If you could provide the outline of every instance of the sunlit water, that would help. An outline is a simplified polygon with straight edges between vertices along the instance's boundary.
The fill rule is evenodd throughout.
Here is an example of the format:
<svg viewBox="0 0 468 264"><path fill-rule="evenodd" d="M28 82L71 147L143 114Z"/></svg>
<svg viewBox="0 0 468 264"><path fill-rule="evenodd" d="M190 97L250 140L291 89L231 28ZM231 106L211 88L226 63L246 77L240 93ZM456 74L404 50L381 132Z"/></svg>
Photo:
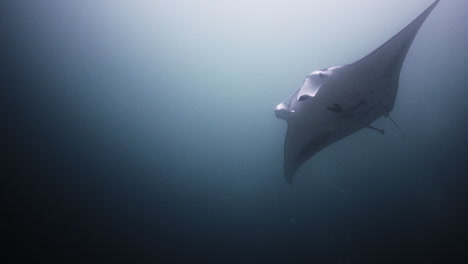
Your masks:
<svg viewBox="0 0 468 264"><path fill-rule="evenodd" d="M431 4L431 0L353 1L178 1L11 1L1 4L2 95L5 120L6 184L8 236L14 256L56 256L77 260L167 260L191 263L217 262L258 263L264 261L290 263L402 263L461 254L467 243L465 225L467 169L468 35L468 2L461 0L443 0L424 23L409 52L401 73L399 93L392 115L407 136L405 141L389 119L375 121L374 126L387 130L384 136L371 130L362 130L326 148L306 163L297 174L293 185L287 184L283 174L283 144L287 124L274 116L273 108L296 90L310 71L352 62L363 57L398 32Z"/></svg>

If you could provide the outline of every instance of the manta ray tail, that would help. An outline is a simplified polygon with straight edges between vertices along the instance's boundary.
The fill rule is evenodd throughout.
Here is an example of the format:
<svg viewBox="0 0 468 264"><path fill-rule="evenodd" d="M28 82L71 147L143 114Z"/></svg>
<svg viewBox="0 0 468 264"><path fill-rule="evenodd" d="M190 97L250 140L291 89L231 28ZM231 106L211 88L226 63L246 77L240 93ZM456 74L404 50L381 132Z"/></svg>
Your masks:
<svg viewBox="0 0 468 264"><path fill-rule="evenodd" d="M406 141L406 137L405 135L401 129L395 121L388 115L389 116L387 116L398 129L404 140L405 139Z"/></svg>

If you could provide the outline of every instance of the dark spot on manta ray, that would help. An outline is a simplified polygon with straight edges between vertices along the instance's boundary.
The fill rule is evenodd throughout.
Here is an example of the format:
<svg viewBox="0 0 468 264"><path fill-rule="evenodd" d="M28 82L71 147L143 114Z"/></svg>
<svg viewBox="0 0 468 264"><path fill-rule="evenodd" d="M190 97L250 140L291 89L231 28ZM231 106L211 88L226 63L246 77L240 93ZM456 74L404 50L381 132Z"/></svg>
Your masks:
<svg viewBox="0 0 468 264"><path fill-rule="evenodd" d="M363 99L360 101L353 107L348 111L353 112L357 110L362 106L366 106L367 104L367 102Z"/></svg>
<svg viewBox="0 0 468 264"><path fill-rule="evenodd" d="M329 107L331 106L327 107L328 110L338 113L343 113L343 111L342 106L336 103L334 103L333 106Z"/></svg>
<svg viewBox="0 0 468 264"><path fill-rule="evenodd" d="M356 97L360 95L360 92L356 92L355 95Z"/></svg>
<svg viewBox="0 0 468 264"><path fill-rule="evenodd" d="M369 94L373 94L375 90L369 90L368 92Z"/></svg>

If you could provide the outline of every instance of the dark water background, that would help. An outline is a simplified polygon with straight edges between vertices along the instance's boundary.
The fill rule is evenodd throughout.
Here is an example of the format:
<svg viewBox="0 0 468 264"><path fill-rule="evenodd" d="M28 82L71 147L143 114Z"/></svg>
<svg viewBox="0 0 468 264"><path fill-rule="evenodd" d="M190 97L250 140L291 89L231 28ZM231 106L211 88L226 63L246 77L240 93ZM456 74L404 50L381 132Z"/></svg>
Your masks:
<svg viewBox="0 0 468 264"><path fill-rule="evenodd" d="M42 260L52 263L101 263L105 262L194 263L430 263L465 263L467 256L468 118L468 1L443 0L423 25L410 50L402 71L398 98L392 115L409 138L404 141L388 119L378 120L374 125L387 130L385 137L371 130L363 130L327 148L311 159L297 174L293 185L288 185L283 175L282 155L286 124L274 117L273 108L300 85L305 75L314 70L353 62L373 50L404 27L433 2L428 0L408 1L179 1L1 1L0 6L2 148L2 255L28 262Z"/></svg>

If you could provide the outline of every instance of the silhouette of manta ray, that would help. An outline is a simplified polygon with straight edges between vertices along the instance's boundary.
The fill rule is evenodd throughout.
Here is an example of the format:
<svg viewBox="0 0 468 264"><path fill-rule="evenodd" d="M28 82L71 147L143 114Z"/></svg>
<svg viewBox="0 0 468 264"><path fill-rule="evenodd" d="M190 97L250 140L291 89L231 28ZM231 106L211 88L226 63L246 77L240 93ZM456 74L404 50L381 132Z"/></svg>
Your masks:
<svg viewBox="0 0 468 264"><path fill-rule="evenodd" d="M294 174L306 161L325 147L365 127L376 130L383 134L385 131L372 127L370 124L382 116L388 116L394 105L398 88L400 72L407 53L420 27L440 0L437 0L412 22L388 41L365 57L351 64L329 68L313 72L306 77L301 87L289 97L275 108L276 117L286 120L288 127L284 145L284 171L288 183L292 183Z"/></svg>

